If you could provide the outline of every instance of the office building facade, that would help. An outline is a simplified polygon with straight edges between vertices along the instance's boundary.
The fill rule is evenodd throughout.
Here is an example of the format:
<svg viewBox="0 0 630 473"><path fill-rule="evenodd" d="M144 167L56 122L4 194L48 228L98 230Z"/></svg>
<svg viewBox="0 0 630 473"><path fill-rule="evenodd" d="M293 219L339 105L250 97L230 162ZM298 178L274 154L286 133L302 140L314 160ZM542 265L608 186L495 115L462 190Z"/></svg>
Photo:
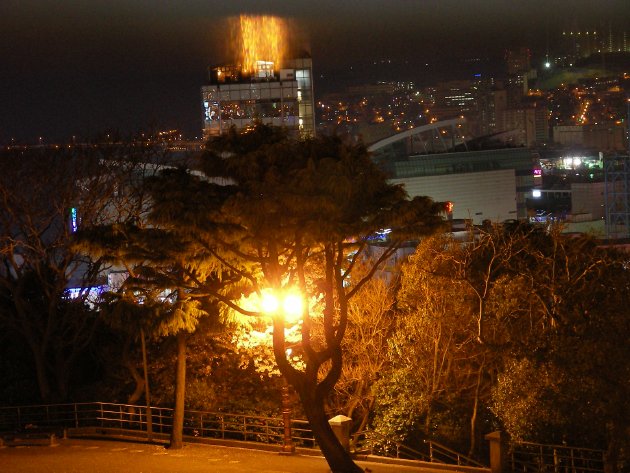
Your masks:
<svg viewBox="0 0 630 473"><path fill-rule="evenodd" d="M285 127L291 135L303 137L314 136L315 128L312 70L312 61L310 57L286 60L281 69L269 61L257 61L255 71L245 73L238 64L217 66L209 68L209 84L201 88L203 115L203 135L205 140L225 133L232 127L242 131L257 122L269 125Z"/></svg>

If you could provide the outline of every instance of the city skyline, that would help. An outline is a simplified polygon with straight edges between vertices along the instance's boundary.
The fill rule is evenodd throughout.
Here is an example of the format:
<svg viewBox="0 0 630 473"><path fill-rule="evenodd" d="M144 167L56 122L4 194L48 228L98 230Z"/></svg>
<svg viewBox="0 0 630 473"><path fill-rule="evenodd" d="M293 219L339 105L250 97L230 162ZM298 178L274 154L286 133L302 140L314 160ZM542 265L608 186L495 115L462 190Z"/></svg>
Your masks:
<svg viewBox="0 0 630 473"><path fill-rule="evenodd" d="M329 2L283 1L253 2L191 1L174 6L165 2L127 1L86 3L68 0L60 2L10 0L0 6L0 25L7 38L0 47L0 58L4 66L0 69L0 144L12 140L32 142L41 136L44 141L69 141L72 135L91 136L113 129L126 134L139 129L177 127L189 135L202 128L198 89L207 82L207 66L229 61L225 20L241 13L278 15L293 20L296 33L293 41L304 46L313 56L316 94L339 87L344 82L374 83L383 69L391 68L390 73L406 80L426 82L446 72L459 73L456 63L467 57L479 57L491 63L507 48L527 46L540 58L552 37L571 25L583 28L606 26L623 27L630 17L630 10L624 1L611 0L594 4L585 1L527 2L397 1ZM368 67L374 63L381 71Z"/></svg>

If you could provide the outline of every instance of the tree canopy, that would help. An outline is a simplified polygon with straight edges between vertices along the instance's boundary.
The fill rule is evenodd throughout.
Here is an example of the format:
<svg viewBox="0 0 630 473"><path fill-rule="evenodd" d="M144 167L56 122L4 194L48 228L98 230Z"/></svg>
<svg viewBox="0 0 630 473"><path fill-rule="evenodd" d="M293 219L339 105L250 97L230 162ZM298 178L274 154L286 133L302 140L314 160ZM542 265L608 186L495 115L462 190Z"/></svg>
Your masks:
<svg viewBox="0 0 630 473"><path fill-rule="evenodd" d="M73 248L73 234L80 220L87 224L96 222L107 205L112 191L113 181L103 178L98 160L91 154L75 154L67 151L11 150L0 154L3 170L0 174L0 330L15 336L27 346L36 374L39 396L43 401L64 400L68 397L69 386L78 361L90 344L99 319L90 308L91 288L100 284L99 275L102 264L100 260L87 258ZM79 203L83 204L80 213L77 209Z"/></svg>
<svg viewBox="0 0 630 473"><path fill-rule="evenodd" d="M513 439L572 445L597 446L608 449L607 466L612 468L623 449L623 438L629 427L628 382L628 308L624 301L628 290L627 255L602 245L588 237L577 238L564 235L556 227L548 228L521 224L516 226L502 225L471 231L467 241L457 241L447 236L423 240L402 271L401 287L397 294L398 324L389 340L390 360L376 386L376 406L374 426L382 433L413 444L422 434L457 446L465 432L460 420L469 418L471 453L482 421L504 428Z"/></svg>
<svg viewBox="0 0 630 473"><path fill-rule="evenodd" d="M295 346L288 346L284 336L287 323L278 313L273 318L274 355L281 372L298 393L318 441L333 471L358 471L357 467L336 439L327 421L324 403L340 376L342 364L342 342L347 326L348 302L392 255L403 241L433 232L442 223L441 206L427 198L408 199L402 187L388 183L385 175L374 164L363 146L349 144L336 137L296 140L289 139L284 130L260 125L245 134L233 132L210 141L200 166L201 172L182 171L164 172L152 181L154 206L150 216L183 242L180 259L188 261L210 257L220 264L220 274L234 282L227 292L213 291L214 296L233 309L247 315L255 315L261 311L245 307L234 298L237 292L260 295L269 288L280 294L296 290L300 292L304 301L300 324L301 338ZM385 229L389 230L388 240L372 246L376 233ZM369 262L369 269L358 278L353 272L359 262Z"/></svg>

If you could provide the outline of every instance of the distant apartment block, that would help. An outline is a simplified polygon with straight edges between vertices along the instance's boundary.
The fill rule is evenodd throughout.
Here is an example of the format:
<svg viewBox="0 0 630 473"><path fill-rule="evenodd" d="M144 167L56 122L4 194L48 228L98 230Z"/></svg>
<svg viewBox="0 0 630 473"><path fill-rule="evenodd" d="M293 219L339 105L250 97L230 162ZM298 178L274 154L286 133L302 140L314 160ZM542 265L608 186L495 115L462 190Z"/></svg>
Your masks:
<svg viewBox="0 0 630 473"><path fill-rule="evenodd" d="M553 127L553 141L565 147L577 147L591 149L595 149L601 151L621 151L627 149L626 138L627 131L624 126L613 124L604 124L600 125L573 125L557 126Z"/></svg>

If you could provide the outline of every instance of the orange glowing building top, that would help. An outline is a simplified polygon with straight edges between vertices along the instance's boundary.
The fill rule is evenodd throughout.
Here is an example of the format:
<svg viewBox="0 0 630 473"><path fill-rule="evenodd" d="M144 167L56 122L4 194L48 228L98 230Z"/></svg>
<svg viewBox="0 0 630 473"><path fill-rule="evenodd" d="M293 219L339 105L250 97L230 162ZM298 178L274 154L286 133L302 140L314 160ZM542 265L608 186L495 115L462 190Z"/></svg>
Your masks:
<svg viewBox="0 0 630 473"><path fill-rule="evenodd" d="M205 139L222 134L234 126L237 130L246 129L255 121L274 126L285 126L292 135L311 136L315 135L312 71L312 61L308 53L299 58L288 58L286 23L275 17L242 17L232 20L232 44L234 48L235 63L209 67L209 84L202 87L203 133Z"/></svg>

